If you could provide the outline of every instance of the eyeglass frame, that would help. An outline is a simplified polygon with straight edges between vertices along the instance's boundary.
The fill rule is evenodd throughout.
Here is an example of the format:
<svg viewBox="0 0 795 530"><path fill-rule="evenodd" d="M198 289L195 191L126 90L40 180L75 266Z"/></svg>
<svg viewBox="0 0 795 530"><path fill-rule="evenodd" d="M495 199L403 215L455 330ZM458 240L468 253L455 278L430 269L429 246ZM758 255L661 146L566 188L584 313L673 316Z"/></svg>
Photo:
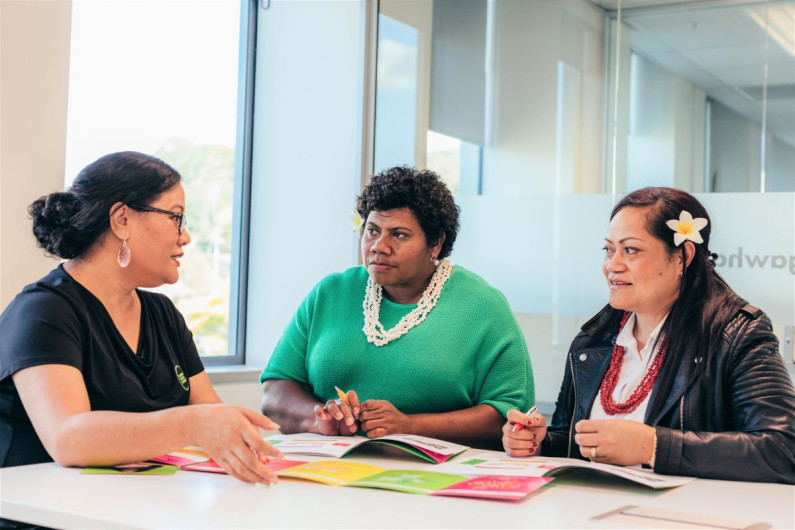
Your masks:
<svg viewBox="0 0 795 530"><path fill-rule="evenodd" d="M159 213L166 214L173 218L178 219L178 232L180 236L187 226L187 219L184 213L181 213L149 206L133 204L128 204L129 207L137 211Z"/></svg>

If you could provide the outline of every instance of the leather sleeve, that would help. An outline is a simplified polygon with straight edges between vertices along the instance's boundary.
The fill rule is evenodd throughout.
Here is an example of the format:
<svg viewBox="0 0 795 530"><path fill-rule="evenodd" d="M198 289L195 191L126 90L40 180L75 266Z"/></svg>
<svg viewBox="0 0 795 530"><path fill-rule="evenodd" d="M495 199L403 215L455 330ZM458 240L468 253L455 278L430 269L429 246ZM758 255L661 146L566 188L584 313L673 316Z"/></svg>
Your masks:
<svg viewBox="0 0 795 530"><path fill-rule="evenodd" d="M727 391L725 396L717 397L725 401L725 414L730 415L730 430L719 432L701 432L655 427L658 439L655 471L662 474L693 476L706 478L795 484L795 390L778 349L778 343L768 318L763 314L752 320L745 315L727 326L729 344L724 353L729 356L722 360Z"/></svg>

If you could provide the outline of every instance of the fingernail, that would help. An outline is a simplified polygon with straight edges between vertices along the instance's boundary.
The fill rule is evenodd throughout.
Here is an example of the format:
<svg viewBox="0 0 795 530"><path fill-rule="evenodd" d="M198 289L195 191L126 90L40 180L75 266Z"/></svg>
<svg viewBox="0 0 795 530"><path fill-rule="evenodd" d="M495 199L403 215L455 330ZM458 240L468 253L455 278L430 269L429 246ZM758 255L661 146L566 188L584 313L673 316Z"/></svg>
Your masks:
<svg viewBox="0 0 795 530"><path fill-rule="evenodd" d="M346 424L350 426L351 425L355 422L354 421L352 417L348 417L346 420Z"/></svg>

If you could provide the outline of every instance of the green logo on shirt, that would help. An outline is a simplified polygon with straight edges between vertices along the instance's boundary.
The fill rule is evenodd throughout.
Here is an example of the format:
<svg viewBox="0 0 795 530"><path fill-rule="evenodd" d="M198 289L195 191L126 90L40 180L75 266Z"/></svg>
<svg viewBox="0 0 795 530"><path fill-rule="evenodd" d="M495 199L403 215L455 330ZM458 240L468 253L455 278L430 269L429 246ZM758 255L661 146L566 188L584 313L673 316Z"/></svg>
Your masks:
<svg viewBox="0 0 795 530"><path fill-rule="evenodd" d="M183 371L179 365L175 365L174 370L178 380L180 384L184 390L189 391L189 384L187 378L183 372Z"/></svg>

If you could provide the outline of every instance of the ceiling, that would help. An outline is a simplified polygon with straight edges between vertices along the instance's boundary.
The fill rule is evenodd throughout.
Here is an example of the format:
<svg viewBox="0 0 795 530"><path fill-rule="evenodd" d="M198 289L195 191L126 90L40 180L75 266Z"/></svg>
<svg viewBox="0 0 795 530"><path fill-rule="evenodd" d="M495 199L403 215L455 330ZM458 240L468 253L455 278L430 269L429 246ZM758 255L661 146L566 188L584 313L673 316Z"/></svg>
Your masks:
<svg viewBox="0 0 795 530"><path fill-rule="evenodd" d="M710 96L757 123L762 122L764 88L767 87L767 129L782 140L795 146L795 0L745 1L725 0L622 0L622 21L631 28L631 48L646 58L703 90ZM590 0L604 9L613 10L618 6L618 0ZM765 65L768 69L765 83Z"/></svg>

